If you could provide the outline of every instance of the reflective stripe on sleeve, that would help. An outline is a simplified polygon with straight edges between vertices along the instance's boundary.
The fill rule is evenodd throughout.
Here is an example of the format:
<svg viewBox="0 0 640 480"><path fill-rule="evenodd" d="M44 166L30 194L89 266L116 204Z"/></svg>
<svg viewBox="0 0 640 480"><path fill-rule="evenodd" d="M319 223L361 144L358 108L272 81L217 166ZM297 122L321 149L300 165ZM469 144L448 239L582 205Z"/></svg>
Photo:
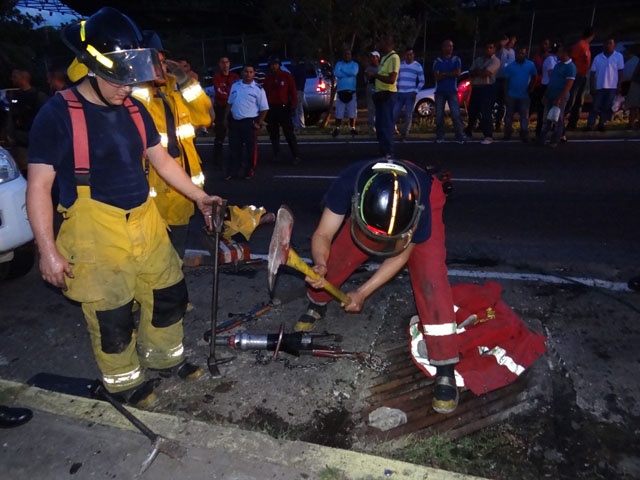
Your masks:
<svg viewBox="0 0 640 480"><path fill-rule="evenodd" d="M456 332L457 324L454 322L450 322L452 323L440 324L423 325L423 333L428 336L445 336L457 333Z"/></svg>
<svg viewBox="0 0 640 480"><path fill-rule="evenodd" d="M151 102L151 96L150 91L148 88L142 87L133 87L131 94L133 97L147 104Z"/></svg>
<svg viewBox="0 0 640 480"><path fill-rule="evenodd" d="M104 383L113 386L117 386L133 382L139 378L142 374L142 368L139 366L134 369L134 370L121 374L103 375L103 379Z"/></svg>
<svg viewBox="0 0 640 480"><path fill-rule="evenodd" d="M195 137L195 130L192 124L188 123L189 124L184 124L177 127L176 130L176 136L181 139L186 139Z"/></svg>
<svg viewBox="0 0 640 480"><path fill-rule="evenodd" d="M165 148L169 147L168 146L168 135L165 133L160 132L159 134L160 136L161 141L161 145Z"/></svg>
<svg viewBox="0 0 640 480"><path fill-rule="evenodd" d="M181 93L183 97L187 102L191 102L195 100L202 94L204 94L204 91L199 83L195 83L181 90Z"/></svg>
<svg viewBox="0 0 640 480"><path fill-rule="evenodd" d="M201 172L197 175L195 175L191 177L192 182L196 185L200 187L202 187L204 184L205 178L202 172Z"/></svg>
<svg viewBox="0 0 640 480"><path fill-rule="evenodd" d="M518 364L509 356L507 354L506 350L501 347L497 346L491 349L485 346L478 346L478 350L481 355L491 355L495 357L498 364L504 366L511 372L515 375L519 376L525 371L525 367Z"/></svg>

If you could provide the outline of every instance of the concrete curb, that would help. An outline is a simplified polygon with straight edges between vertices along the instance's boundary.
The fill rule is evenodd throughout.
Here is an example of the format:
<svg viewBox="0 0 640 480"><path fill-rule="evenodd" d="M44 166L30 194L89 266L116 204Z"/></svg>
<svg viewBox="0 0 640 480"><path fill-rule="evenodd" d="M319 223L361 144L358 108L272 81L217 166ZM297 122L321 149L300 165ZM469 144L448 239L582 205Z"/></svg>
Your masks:
<svg viewBox="0 0 640 480"><path fill-rule="evenodd" d="M299 441L278 440L259 432L248 431L237 428L210 424L166 414L130 409L139 418L157 433L180 442L184 445L242 454L248 462L269 463L309 472L311 478L315 478L329 468L342 472L351 480L387 478L446 480L471 480L480 478L412 464L361 453L327 447ZM137 431L131 424L106 402L99 401L53 392L17 382L0 379L0 403L25 407L84 422L95 423L118 429ZM393 472L389 476L384 472Z"/></svg>

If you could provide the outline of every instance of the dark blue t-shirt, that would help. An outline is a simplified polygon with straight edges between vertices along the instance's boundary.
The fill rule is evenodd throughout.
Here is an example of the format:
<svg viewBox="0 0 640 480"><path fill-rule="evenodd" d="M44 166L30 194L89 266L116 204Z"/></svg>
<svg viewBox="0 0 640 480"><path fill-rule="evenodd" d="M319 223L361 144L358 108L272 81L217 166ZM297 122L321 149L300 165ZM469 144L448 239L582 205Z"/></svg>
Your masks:
<svg viewBox="0 0 640 480"><path fill-rule="evenodd" d="M441 56L435 59L433 66L433 71L438 71L444 73L449 73L461 69L461 61L459 57L453 56L446 58ZM457 93L457 77L448 77L443 79L437 80L436 85L435 93L447 94L449 93Z"/></svg>
<svg viewBox="0 0 640 480"><path fill-rule="evenodd" d="M341 173L339 177L335 180L328 191L325 196L325 201L327 208L337 215L348 215L351 209L352 201L355 190L355 183L361 169L367 165L378 163L378 161L361 161L352 165ZM429 239L431 232L431 212L429 199L432 181L432 177L427 172L411 162L403 161L402 163L413 171L418 179L420 185L421 195L420 203L424 206L417 228L412 238L412 243L421 243Z"/></svg>
<svg viewBox="0 0 640 480"><path fill-rule="evenodd" d="M126 106L109 107L97 105L87 101L76 91L77 96L83 105L88 134L90 165L91 198L110 205L127 210L137 207L146 201L149 193L149 188L142 162L143 146L141 136ZM54 95L41 109L35 119L30 133L29 152L29 162L52 165L55 169L60 192L60 204L67 209L75 202L77 197L71 121L66 101L59 95ZM132 98L133 103L137 105L144 121L148 148L160 143L160 138L152 119L142 104Z"/></svg>

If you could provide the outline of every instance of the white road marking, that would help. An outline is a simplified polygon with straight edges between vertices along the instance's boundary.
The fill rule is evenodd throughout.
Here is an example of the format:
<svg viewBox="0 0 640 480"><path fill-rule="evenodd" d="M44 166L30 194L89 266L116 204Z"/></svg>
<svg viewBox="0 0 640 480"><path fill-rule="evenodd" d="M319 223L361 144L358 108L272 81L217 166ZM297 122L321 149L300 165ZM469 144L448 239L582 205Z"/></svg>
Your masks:
<svg viewBox="0 0 640 480"><path fill-rule="evenodd" d="M452 181L463 182L498 183L545 183L545 180L535 179L506 179L484 178L475 179L471 178L452 178ZM288 179L320 179L318 180L335 179L339 176L322 175L275 175L271 178Z"/></svg>
<svg viewBox="0 0 640 480"><path fill-rule="evenodd" d="M616 282L594 278L586 277L561 277L552 275L531 273L519 273L478 270L449 269L448 274L452 277L460 277L484 279L509 280L518 281L538 282L556 284L579 284L590 287L595 287L613 291L626 292L631 291L625 282ZM187 249L184 256L198 256L196 255L211 256L208 250L197 250ZM368 271L376 271L379 267L379 263L365 263L362 267ZM268 255L252 253L250 258L268 260ZM302 257L302 260L308 264L312 263L311 259Z"/></svg>

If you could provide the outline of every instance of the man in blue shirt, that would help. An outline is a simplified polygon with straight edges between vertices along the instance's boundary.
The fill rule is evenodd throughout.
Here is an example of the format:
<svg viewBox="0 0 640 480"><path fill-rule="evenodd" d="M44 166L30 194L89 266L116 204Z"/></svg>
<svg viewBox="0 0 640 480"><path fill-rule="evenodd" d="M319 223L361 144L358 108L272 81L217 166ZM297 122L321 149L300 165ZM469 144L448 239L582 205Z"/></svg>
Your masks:
<svg viewBox="0 0 640 480"><path fill-rule="evenodd" d="M507 109L505 121L505 127L504 140L510 140L513 128L512 126L514 113L518 111L520 122L520 137L523 142L528 142L528 120L530 103L530 99L529 95L535 83L535 79L537 72L534 63L526 58L527 54L527 49L523 47L517 49L516 60L508 65L505 70L505 77L506 81L505 85Z"/></svg>
<svg viewBox="0 0 640 480"><path fill-rule="evenodd" d="M455 131L456 138L456 142L460 144L464 143L463 127L460 115L459 103L457 91L457 80L461 72L461 61L459 57L453 55L453 42L450 40L445 40L442 44L442 55L435 60L433 66L434 76L436 80L435 98L436 108L436 142L441 144L444 140L444 120L445 102L448 103L451 116Z"/></svg>
<svg viewBox="0 0 640 480"><path fill-rule="evenodd" d="M265 92L254 80L255 70L252 65L244 65L242 72L242 80L234 83L231 88L227 108L231 112L229 136L231 155L226 159L224 167L224 180L230 180L240 167L242 176L246 179L250 179L253 175L257 162L257 131L263 128L265 119L269 108ZM230 118L226 114L225 119Z"/></svg>
<svg viewBox="0 0 640 480"><path fill-rule="evenodd" d="M344 61L338 61L334 69L334 74L337 79L337 96L335 114L335 126L331 136L335 137L338 135L341 122L345 115L345 110L349 121L351 135L357 134L355 127L357 118L356 77L359 70L359 66L357 62L353 61L351 50L346 49L344 53Z"/></svg>
<svg viewBox="0 0 640 480"><path fill-rule="evenodd" d="M550 147L555 148L564 132L564 110L568 100L570 91L574 82L576 75L576 68L570 57L569 52L564 46L559 46L557 56L559 61L555 66L551 74L544 101L543 125L538 141L540 145L544 144L545 136L551 128L552 124L556 124L551 141ZM558 107L559 111L558 120L548 119L548 112L554 107Z"/></svg>

